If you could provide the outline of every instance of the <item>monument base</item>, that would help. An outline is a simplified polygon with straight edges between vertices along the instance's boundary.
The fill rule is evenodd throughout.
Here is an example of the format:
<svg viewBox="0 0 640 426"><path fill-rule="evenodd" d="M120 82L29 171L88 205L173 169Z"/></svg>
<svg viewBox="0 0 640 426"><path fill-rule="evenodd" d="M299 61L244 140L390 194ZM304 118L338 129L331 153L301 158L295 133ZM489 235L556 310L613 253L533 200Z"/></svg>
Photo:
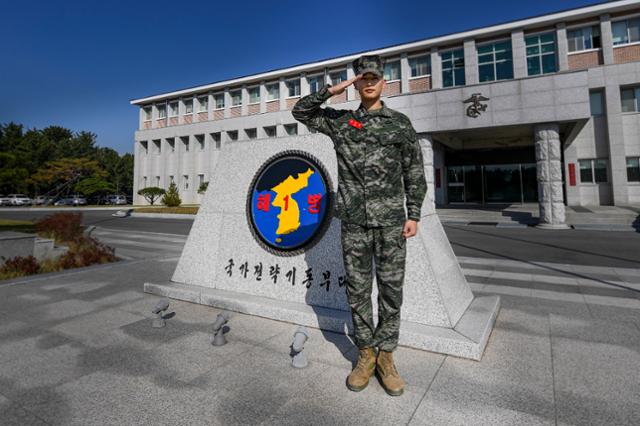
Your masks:
<svg viewBox="0 0 640 426"><path fill-rule="evenodd" d="M339 333L353 334L350 312L269 298L213 288L170 282L160 284L144 283L144 291L153 294L229 310L326 330ZM430 326L402 320L399 344L403 346L445 354L480 361L497 316L500 306L499 296L475 297L454 328Z"/></svg>

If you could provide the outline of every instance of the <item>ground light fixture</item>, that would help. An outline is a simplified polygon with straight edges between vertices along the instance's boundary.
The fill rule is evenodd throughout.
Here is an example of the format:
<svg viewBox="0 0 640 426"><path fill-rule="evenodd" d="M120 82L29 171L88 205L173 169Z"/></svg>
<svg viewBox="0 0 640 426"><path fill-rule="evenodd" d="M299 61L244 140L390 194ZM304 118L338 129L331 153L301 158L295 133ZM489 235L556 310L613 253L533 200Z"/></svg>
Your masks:
<svg viewBox="0 0 640 426"><path fill-rule="evenodd" d="M305 327L301 326L295 330L293 342L291 346L293 351L295 354L292 360L292 366L295 368L305 368L308 364L308 360L306 354L303 350L304 350L304 346L309 337L309 332Z"/></svg>
<svg viewBox="0 0 640 426"><path fill-rule="evenodd" d="M227 312L223 312L217 315L215 322L213 324L213 335L210 343L214 346L221 346L227 343L226 339L224 335L224 326L228 321L231 315Z"/></svg>
<svg viewBox="0 0 640 426"><path fill-rule="evenodd" d="M165 326L166 322L164 316L164 312L168 309L169 305L169 299L161 299L156 305L152 311L152 313L156 314L156 318L153 319L152 326L154 328L161 328Z"/></svg>

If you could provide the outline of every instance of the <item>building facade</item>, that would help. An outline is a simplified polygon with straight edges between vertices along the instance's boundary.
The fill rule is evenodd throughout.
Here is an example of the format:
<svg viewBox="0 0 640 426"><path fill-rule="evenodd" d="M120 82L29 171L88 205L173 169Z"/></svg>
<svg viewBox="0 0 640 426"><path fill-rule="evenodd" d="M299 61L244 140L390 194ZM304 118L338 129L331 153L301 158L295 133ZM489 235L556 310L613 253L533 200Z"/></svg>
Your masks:
<svg viewBox="0 0 640 426"><path fill-rule="evenodd" d="M428 155L430 190L437 204L474 204L539 202L548 224L564 222L564 206L621 205L640 204L640 0L623 0L603 3L319 61L133 100L132 104L140 107L139 129L135 134L134 204L146 203L137 190L152 186L167 188L172 180L178 186L183 203L199 203L202 198L197 189L210 179L223 146L244 140L301 135L312 132L292 118L291 109L300 97L318 90L327 83L334 84L354 76L350 61L364 54L379 54L385 61L386 88L383 94L386 104L410 117ZM326 101L332 108L357 109L360 97L352 85L343 93Z"/></svg>

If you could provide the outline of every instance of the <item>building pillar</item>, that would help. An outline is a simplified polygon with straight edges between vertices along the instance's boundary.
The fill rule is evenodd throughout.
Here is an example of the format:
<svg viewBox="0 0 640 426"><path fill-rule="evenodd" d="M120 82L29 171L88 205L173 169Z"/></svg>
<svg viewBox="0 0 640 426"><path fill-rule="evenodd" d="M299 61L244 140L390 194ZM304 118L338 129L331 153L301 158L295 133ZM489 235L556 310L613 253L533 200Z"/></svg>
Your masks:
<svg viewBox="0 0 640 426"><path fill-rule="evenodd" d="M568 60L568 46L566 26L567 25L563 22L556 24L556 39L557 47L558 69L560 71L566 71L569 69Z"/></svg>
<svg viewBox="0 0 640 426"><path fill-rule="evenodd" d="M613 47L613 39L610 16L609 14L604 14L600 16L600 22L601 42L603 58L604 65L614 64Z"/></svg>
<svg viewBox="0 0 640 426"><path fill-rule="evenodd" d="M464 41L464 50L465 72L465 79L466 85L477 84L479 79L478 74L478 69L477 54L476 47L474 39L469 39Z"/></svg>
<svg viewBox="0 0 640 426"><path fill-rule="evenodd" d="M225 119L230 118L231 98L229 87L225 87L224 90L224 117Z"/></svg>
<svg viewBox="0 0 640 426"><path fill-rule="evenodd" d="M260 93L260 113L266 113L267 109L266 105L267 91L266 86L266 82L267 81L264 80L260 81L259 89ZM258 137L262 137L262 129L258 129Z"/></svg>
<svg viewBox="0 0 640 426"><path fill-rule="evenodd" d="M248 89L246 84L241 85L241 116L245 116L248 115L248 110L249 98ZM238 138L240 139L240 134Z"/></svg>
<svg viewBox="0 0 640 426"><path fill-rule="evenodd" d="M401 93L405 94L410 92L409 87L409 81L411 76L411 72L407 52L401 54L400 61L400 69L401 89Z"/></svg>
<svg viewBox="0 0 640 426"><path fill-rule="evenodd" d="M524 34L522 29L519 29L512 31L511 36L512 49L513 67L513 71L515 79L527 77L526 49L525 44L524 38Z"/></svg>
<svg viewBox="0 0 640 426"><path fill-rule="evenodd" d="M427 184L427 192L421 208L421 216L436 214L435 205L434 160L433 141L432 136L428 134L418 134L418 140L422 151L424 172Z"/></svg>
<svg viewBox="0 0 640 426"><path fill-rule="evenodd" d="M442 82L442 64L441 57L439 52L438 47L432 47L430 55L431 67L431 89L439 89L443 87Z"/></svg>
<svg viewBox="0 0 640 426"><path fill-rule="evenodd" d="M626 166L626 152L624 136L624 128L622 116L620 85L615 75L611 78L607 78L605 73L605 99L607 119L607 130L609 154L609 162L613 200L614 205L623 205L627 204L629 199Z"/></svg>
<svg viewBox="0 0 640 426"><path fill-rule="evenodd" d="M282 111L286 110L286 99L288 95L287 87L286 86L284 77L280 77L279 80L279 100L280 108L278 108Z"/></svg>
<svg viewBox="0 0 640 426"><path fill-rule="evenodd" d="M565 209L563 197L561 147L558 123L546 123L534 126L535 153L536 157L540 221L537 226L544 229L569 229L565 222Z"/></svg>

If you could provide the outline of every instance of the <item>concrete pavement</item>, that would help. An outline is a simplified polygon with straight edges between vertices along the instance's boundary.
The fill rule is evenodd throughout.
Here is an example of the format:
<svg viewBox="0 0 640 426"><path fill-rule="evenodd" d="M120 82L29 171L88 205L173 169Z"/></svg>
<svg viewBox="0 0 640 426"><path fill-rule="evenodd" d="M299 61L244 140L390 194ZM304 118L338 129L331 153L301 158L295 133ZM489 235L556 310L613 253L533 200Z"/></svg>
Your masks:
<svg viewBox="0 0 640 426"><path fill-rule="evenodd" d="M169 310L176 313L164 329L151 329L151 310L158 298L142 293L142 282L169 280L177 260L162 254L152 259L130 261L0 283L0 385L0 418L4 424L350 424L603 424L630 425L640 423L640 274L639 269L458 257L476 294L502 294L502 308L481 363L404 348L396 350L397 367L409 384L403 397L387 397L375 378L360 394L348 391L343 383L358 354L349 336L313 330L306 346L311 365L302 371L291 368L289 354L295 325L235 313L229 323L228 345L216 348L209 344L210 328L218 310L173 300Z"/></svg>

